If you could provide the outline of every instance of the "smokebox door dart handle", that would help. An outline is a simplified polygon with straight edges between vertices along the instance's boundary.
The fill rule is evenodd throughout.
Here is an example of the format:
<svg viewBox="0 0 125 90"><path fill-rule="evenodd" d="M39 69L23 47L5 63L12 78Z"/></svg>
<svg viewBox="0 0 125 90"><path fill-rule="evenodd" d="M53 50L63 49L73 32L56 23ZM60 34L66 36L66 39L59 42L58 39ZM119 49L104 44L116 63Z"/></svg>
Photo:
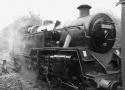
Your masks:
<svg viewBox="0 0 125 90"><path fill-rule="evenodd" d="M120 4L125 4L125 0L121 0L115 5L118 6Z"/></svg>

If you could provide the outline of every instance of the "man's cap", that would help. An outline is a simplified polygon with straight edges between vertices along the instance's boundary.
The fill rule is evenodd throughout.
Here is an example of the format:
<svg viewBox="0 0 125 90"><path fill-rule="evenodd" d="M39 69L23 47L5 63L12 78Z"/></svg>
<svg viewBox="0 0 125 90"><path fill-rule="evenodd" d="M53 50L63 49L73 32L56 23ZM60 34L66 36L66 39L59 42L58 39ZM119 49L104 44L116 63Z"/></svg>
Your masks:
<svg viewBox="0 0 125 90"><path fill-rule="evenodd" d="M93 8L91 6L87 4L85 4L78 6L77 9L88 8L89 9Z"/></svg>

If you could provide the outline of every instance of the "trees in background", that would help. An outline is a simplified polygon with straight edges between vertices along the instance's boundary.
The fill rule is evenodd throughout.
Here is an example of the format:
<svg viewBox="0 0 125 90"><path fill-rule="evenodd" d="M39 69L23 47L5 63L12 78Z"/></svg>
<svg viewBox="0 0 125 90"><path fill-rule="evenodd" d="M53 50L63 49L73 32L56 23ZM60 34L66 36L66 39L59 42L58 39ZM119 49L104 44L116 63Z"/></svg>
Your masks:
<svg viewBox="0 0 125 90"><path fill-rule="evenodd" d="M25 32L28 26L33 25L42 25L42 20L39 15L37 15L31 12L28 13L30 14L26 16L22 16L18 17L15 21L12 21L14 22L8 25L4 28L2 30L0 36L0 43L1 41L0 46L0 51L3 50L7 50L9 47L9 42L11 38L12 35L18 31L21 32Z"/></svg>

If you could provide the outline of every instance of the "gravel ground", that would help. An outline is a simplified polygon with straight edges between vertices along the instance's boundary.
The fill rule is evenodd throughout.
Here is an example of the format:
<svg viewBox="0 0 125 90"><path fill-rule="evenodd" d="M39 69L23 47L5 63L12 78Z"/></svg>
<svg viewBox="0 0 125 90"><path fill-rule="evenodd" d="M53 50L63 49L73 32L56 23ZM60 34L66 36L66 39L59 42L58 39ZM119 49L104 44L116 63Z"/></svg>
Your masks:
<svg viewBox="0 0 125 90"><path fill-rule="evenodd" d="M9 73L14 73L13 68L14 68L13 63L13 61L11 61L9 55L8 51L3 51L1 52L0 53L0 71L1 73L1 69L3 61L4 60L8 61L7 62L7 69ZM39 90L65 90L59 87L58 88L54 88L50 89L47 83L43 82L41 82L41 87L43 87ZM6 75L7 74L2 74L2 76ZM35 90L36 90L36 89L35 88ZM68 88L68 90L69 90L69 89Z"/></svg>

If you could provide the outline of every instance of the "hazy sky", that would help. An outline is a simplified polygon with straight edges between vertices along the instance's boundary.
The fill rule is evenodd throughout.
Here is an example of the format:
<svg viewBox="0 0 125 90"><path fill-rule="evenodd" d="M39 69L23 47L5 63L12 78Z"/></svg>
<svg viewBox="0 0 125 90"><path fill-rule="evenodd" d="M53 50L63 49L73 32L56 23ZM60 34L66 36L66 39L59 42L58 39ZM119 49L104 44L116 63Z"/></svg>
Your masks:
<svg viewBox="0 0 125 90"><path fill-rule="evenodd" d="M97 12L100 11L104 11L113 12L113 15L120 17L121 13L121 7L120 5L116 7L115 4L120 0L1 0L0 5L0 29L2 28L13 21L13 20L19 16L23 15L27 15L28 11L31 11L35 13L36 14L38 14L42 17L40 18L56 20L57 19L63 22L65 22L70 19L77 18L78 16L78 10L76 8L81 4L90 4L93 8L91 9L91 13Z"/></svg>

